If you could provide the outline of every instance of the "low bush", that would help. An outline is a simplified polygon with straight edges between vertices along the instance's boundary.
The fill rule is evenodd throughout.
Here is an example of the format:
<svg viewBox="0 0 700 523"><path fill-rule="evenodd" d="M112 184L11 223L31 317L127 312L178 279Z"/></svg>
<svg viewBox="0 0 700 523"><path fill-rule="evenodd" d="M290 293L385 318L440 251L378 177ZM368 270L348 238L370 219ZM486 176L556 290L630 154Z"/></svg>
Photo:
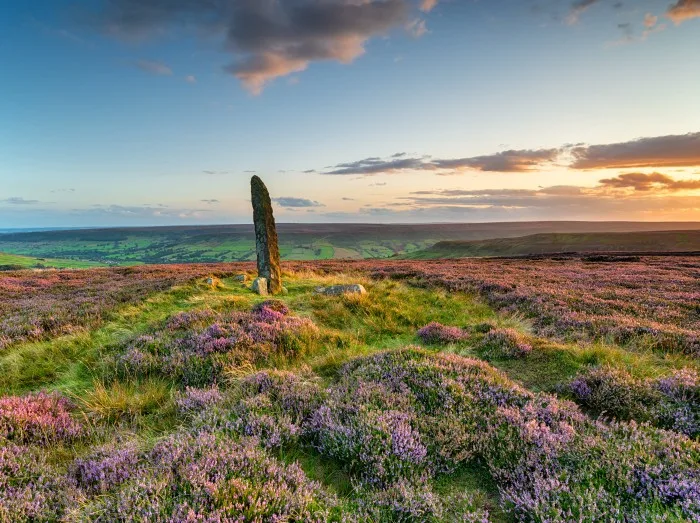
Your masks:
<svg viewBox="0 0 700 523"><path fill-rule="evenodd" d="M637 379L625 372L608 367L591 369L579 375L569 385L569 390L578 403L597 413L625 420L633 419L642 422L650 422L658 427L673 430L694 438L700 437L700 378L696 372L688 368L676 371L667 377L655 379Z"/></svg>
<svg viewBox="0 0 700 523"><path fill-rule="evenodd" d="M48 394L41 392L24 396L8 396L0 398L0 438L4 438L20 444L38 444L63 443L72 441L84 435L84 429L81 423L73 417L71 413L74 409L74 405L65 398L57 394Z"/></svg>
<svg viewBox="0 0 700 523"><path fill-rule="evenodd" d="M532 346L524 335L514 329L506 328L498 328L487 331L480 344L481 348L485 351L485 355L489 358L519 358L524 357L532 352Z"/></svg>
<svg viewBox="0 0 700 523"><path fill-rule="evenodd" d="M433 322L418 330L417 335L420 340L428 344L446 344L459 342L468 339L469 333L459 327L447 326L441 324L437 322Z"/></svg>

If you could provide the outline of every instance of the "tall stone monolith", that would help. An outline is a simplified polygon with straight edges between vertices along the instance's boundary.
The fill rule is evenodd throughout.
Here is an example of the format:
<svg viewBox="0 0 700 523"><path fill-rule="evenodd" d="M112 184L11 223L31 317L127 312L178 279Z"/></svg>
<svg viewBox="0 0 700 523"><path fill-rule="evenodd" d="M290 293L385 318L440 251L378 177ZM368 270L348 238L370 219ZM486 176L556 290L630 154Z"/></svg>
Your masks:
<svg viewBox="0 0 700 523"><path fill-rule="evenodd" d="M282 292L282 285L278 239L271 201L267 188L258 176L252 176L251 181L251 190L256 240L256 245L258 276L267 280L269 294L278 294Z"/></svg>

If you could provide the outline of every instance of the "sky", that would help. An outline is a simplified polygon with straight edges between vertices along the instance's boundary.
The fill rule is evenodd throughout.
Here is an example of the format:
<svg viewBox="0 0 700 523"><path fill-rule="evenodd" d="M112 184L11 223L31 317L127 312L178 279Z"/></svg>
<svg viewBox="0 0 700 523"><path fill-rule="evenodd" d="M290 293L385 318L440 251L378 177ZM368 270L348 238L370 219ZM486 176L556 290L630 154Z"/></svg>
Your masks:
<svg viewBox="0 0 700 523"><path fill-rule="evenodd" d="M550 220L698 221L700 210L700 0L37 0L0 4L0 228L251 223L249 178L255 173L265 181L273 198L278 222L465 222Z"/></svg>

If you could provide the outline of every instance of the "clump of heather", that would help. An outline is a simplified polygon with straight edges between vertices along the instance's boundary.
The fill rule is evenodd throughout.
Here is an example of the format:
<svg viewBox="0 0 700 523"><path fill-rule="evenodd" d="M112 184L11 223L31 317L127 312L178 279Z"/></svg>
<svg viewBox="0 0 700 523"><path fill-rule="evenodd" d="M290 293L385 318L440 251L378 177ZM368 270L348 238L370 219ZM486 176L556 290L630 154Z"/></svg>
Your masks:
<svg viewBox="0 0 700 523"><path fill-rule="evenodd" d="M129 480L136 475L145 467L138 447L134 444L130 444L120 447L108 445L92 452L89 456L75 459L68 472L68 477L74 481L77 486L90 495L103 494L115 488Z"/></svg>
<svg viewBox="0 0 700 523"><path fill-rule="evenodd" d="M590 369L576 377L569 385L569 390L578 403L596 412L601 413L623 420L633 419L642 422L649 422L658 427L673 430L695 439L700 433L700 379L695 371L691 369L678 370L669 376L655 379L637 379L624 371L606 367Z"/></svg>
<svg viewBox="0 0 700 523"><path fill-rule="evenodd" d="M360 491L358 503L358 519L363 521L382 522L392 522L396 521L422 523L435 523L445 521L458 521L466 523L489 523L488 511L476 507L471 497L466 494L455 496L440 496L436 494L429 483L425 481L412 482L401 480L385 489Z"/></svg>
<svg viewBox="0 0 700 523"><path fill-rule="evenodd" d="M103 269L69 270L33 272L23 271L0 276L0 350L13 343L40 339L72 333L81 328L97 326L113 311L123 305L138 303L152 294L212 273L222 276L232 271L230 265L187 264L183 265L146 266Z"/></svg>
<svg viewBox="0 0 700 523"><path fill-rule="evenodd" d="M204 413L195 420L196 426L211 431L220 431L255 438L265 449L278 449L298 442L312 415L320 406L325 396L317 382L302 375L281 371L266 371L251 375L241 380L237 386L236 400Z"/></svg>
<svg viewBox="0 0 700 523"><path fill-rule="evenodd" d="M507 328L497 328L488 331L485 335L481 342L481 347L485 349L487 357L498 358L517 358L524 357L532 352L532 347L528 342L526 337L515 329Z"/></svg>
<svg viewBox="0 0 700 523"><path fill-rule="evenodd" d="M184 392L179 392L176 394L175 401L178 411L183 414L198 412L223 401L223 396L218 387L213 386L208 388L197 388L187 387Z"/></svg>
<svg viewBox="0 0 700 523"><path fill-rule="evenodd" d="M52 473L50 467L44 460L41 454L30 448L0 441L0 522L14 522L59 521L67 502L67 486L60 477Z"/></svg>
<svg viewBox="0 0 700 523"><path fill-rule="evenodd" d="M289 308L287 307L285 303L280 300L273 299L269 299L264 301L257 304L253 307L252 312L257 314L262 315L269 313L269 311L277 312L283 316L287 316L290 312Z"/></svg>
<svg viewBox="0 0 700 523"><path fill-rule="evenodd" d="M461 291L479 294L491 305L506 313L520 313L532 318L538 335L564 337L573 340L611 338L621 343L640 343L662 351L679 352L694 355L700 354L700 317L697 313L697 305L700 295L700 281L697 277L697 259L644 256L638 261L621 264L593 263L574 258L563 262L551 259L531 260L508 260L470 259L435 262L399 261L364 261L352 263L354 268L367 270L376 278L411 279L421 285L438 285L452 292ZM326 270L347 270L348 262L338 263L326 262L321 266Z"/></svg>
<svg viewBox="0 0 700 523"><path fill-rule="evenodd" d="M418 330L417 335L424 343L433 344L444 344L455 343L466 339L470 336L465 330L458 327L443 325L437 322L432 322Z"/></svg>
<svg viewBox="0 0 700 523"><path fill-rule="evenodd" d="M0 398L0 438L4 438L17 443L38 444L69 442L81 437L84 433L83 426L70 414L74 407L67 399L57 394L49 394L42 392L23 396L8 396Z"/></svg>
<svg viewBox="0 0 700 523"><path fill-rule="evenodd" d="M545 394L534 394L516 385L485 363L452 355L429 355L413 349L380 354L348 363L343 370L337 389L331 388L328 400L318 411L316 448L346 464L351 470L358 467L365 484L385 489L401 480L416 481L416 472L434 475L463 463L476 462L484 463L498 484L505 507L521 520L564 522L631 518L637 521L699 518L700 468L700 445L682 436L632 423L607 424L590 420L573 404ZM362 438L373 438L386 457L366 456ZM369 418L377 429L365 435L361 421ZM383 417L392 419L387 429L379 422ZM365 470L364 463L370 463L379 471Z"/></svg>
<svg viewBox="0 0 700 523"><path fill-rule="evenodd" d="M165 322L165 327L131 340L113 359L110 365L117 377L160 375L174 380L186 387L205 388L221 381L225 369L264 362L273 357L294 358L303 354L319 340L319 330L311 320L290 315L288 309L280 302L268 301L256 306L251 313L239 312L219 313L212 311L194 311L176 314Z"/></svg>
<svg viewBox="0 0 700 523"><path fill-rule="evenodd" d="M319 484L308 479L300 467L295 464L286 466L269 456L251 442L239 442L230 438L205 432L176 434L157 444L144 458L150 465L138 471L131 480L98 499L95 504L86 508L86 519L99 516L104 521L121 520L127 513L131 521L298 521L321 522L328 521L331 511L337 504L336 499Z"/></svg>

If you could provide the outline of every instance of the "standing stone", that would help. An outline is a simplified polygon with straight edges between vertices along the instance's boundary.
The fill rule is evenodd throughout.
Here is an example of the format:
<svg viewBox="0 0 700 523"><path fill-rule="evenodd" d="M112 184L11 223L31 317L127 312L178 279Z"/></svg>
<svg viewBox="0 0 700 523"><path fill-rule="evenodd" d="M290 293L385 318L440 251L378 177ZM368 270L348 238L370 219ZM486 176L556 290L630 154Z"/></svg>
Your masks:
<svg viewBox="0 0 700 523"><path fill-rule="evenodd" d="M280 259L277 234L270 196L266 187L258 176L253 176L251 180L251 189L255 232L258 276L267 280L269 294L279 294L282 290Z"/></svg>

